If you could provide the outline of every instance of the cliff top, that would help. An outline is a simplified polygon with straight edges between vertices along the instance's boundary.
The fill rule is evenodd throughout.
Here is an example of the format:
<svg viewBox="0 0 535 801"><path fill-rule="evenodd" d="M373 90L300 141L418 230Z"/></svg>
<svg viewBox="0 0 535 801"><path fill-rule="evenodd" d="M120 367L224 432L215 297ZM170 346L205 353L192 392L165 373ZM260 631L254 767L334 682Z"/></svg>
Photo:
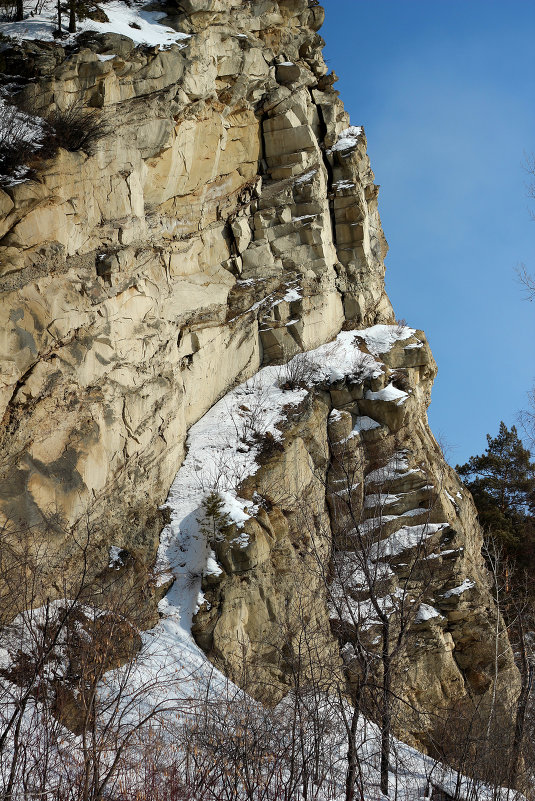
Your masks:
<svg viewBox="0 0 535 801"><path fill-rule="evenodd" d="M86 17L77 21L75 33L69 33L65 30L61 40L61 44L72 44L81 32L112 33L128 36L136 45L142 44L164 48L174 44L183 45L190 35L175 30L161 21L166 17L165 11L147 10L146 4L140 2L128 4L119 0L115 0L105 4L104 8L95 5L96 10ZM37 6L37 13L32 12L19 21L0 22L0 33L20 41L25 40L58 41L57 30L57 4L52 0L47 0ZM69 20L65 16L65 24Z"/></svg>

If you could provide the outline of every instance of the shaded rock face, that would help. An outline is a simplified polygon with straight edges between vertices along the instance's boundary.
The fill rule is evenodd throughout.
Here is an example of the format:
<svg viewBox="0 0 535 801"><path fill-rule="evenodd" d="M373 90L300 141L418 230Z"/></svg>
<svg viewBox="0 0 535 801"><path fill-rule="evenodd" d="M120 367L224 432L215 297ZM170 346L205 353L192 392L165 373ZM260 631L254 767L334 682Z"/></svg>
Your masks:
<svg viewBox="0 0 535 801"><path fill-rule="evenodd" d="M296 662L317 686L328 687L347 680L355 690L363 672L355 651L356 635L371 655L372 684L381 680L382 626L370 601L370 589L390 613L391 637L396 640L402 613L409 621L402 645L393 660L393 693L400 701L395 714L395 726L405 739L431 750L438 717L460 710L486 721L492 704L495 676L497 705L494 720L506 729L519 688L517 672L506 633L489 594L490 584L481 553L481 534L471 497L445 460L427 424L426 413L436 366L422 331L396 343L387 353L373 355L382 361L381 369L363 381L357 367L351 376L312 388L305 402L284 422L282 443L262 456L259 471L239 488L240 497L253 500L261 512L243 525L246 547L241 546L235 524L211 543L222 571L203 578L204 601L194 619L193 634L219 668L262 698L277 700L295 683ZM365 558L377 580L367 584L358 547L370 546ZM360 341L360 360L370 358L366 344ZM244 662L254 666L254 678L244 674Z"/></svg>
<svg viewBox="0 0 535 801"><path fill-rule="evenodd" d="M126 549L144 566L152 564L162 522L159 507L182 460L187 428L235 383L254 374L262 364L279 362L331 339L342 329L394 321L384 286L385 241L377 209L377 189L368 159L364 132L351 126L321 55L323 9L305 0L185 0L165 22L190 35L184 46L135 48L125 36L84 36L74 48L35 42L4 49L5 79L18 84L19 98L38 113L63 110L78 101L98 110L108 131L90 153L61 151L53 160L35 164L35 178L0 189L0 405L1 411L0 514L9 529L39 531L50 551L68 551L72 531L82 523L93 531L92 570L106 570L110 545ZM329 561L332 539L340 536L333 486L344 458L359 470L361 488L378 460L338 446L360 417L379 423L354 439L405 459L388 492L396 497L396 515L422 507L426 521L448 524L432 541L437 568L425 596L441 615L414 625L403 675L403 693L409 701L425 691L431 703L447 703L468 695L489 697L493 670L489 639L495 617L479 552L481 543L472 503L441 455L427 427L425 412L435 368L423 337L413 347L385 355L385 372L369 387L345 381L318 389L297 418L288 421L283 450L266 451L263 466L246 492L264 494L270 502L251 525L251 553L219 552L223 576L205 589L212 608L201 608L193 627L199 643L237 680L244 650L260 664L259 680L276 698L288 684L288 668L281 656L288 641L296 645L304 618L338 671L341 664L330 630L326 598L313 567ZM504 702L517 687L510 651L505 643L499 673ZM379 394L394 379L411 389L410 401L402 407ZM300 517L304 502L314 520L315 552L310 550L311 530ZM446 595L467 577L475 583L465 593ZM272 489L282 482L286 488L284 503ZM371 481L369 495L382 495Z"/></svg>

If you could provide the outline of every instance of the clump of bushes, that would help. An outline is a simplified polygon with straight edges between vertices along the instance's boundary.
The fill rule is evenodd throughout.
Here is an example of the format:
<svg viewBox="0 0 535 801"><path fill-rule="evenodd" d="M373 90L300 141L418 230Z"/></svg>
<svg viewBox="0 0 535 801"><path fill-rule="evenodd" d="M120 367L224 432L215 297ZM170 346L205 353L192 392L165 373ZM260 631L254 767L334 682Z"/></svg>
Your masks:
<svg viewBox="0 0 535 801"><path fill-rule="evenodd" d="M80 150L89 154L93 152L95 147L108 133L108 126L102 112L96 109L89 109L79 102L75 102L63 110L56 109L45 117L46 122L52 132L53 139L56 149L60 147L73 152Z"/></svg>
<svg viewBox="0 0 535 801"><path fill-rule="evenodd" d="M101 111L94 109L89 109L79 102L74 102L63 110L57 109L43 116L35 114L27 104L21 106L9 105L0 99L0 183L11 183L30 177L40 161L54 156L60 147L73 152L82 151L88 154L92 153L96 145L108 133L108 125Z"/></svg>
<svg viewBox="0 0 535 801"><path fill-rule="evenodd" d="M32 116L13 106L9 106L0 100L0 175L2 179L21 180L29 173L29 163L44 146L45 134L45 125L44 120Z"/></svg>
<svg viewBox="0 0 535 801"><path fill-rule="evenodd" d="M280 389L287 390L294 390L311 386L317 378L318 372L317 367L307 354L302 353L297 355L282 367L277 382Z"/></svg>

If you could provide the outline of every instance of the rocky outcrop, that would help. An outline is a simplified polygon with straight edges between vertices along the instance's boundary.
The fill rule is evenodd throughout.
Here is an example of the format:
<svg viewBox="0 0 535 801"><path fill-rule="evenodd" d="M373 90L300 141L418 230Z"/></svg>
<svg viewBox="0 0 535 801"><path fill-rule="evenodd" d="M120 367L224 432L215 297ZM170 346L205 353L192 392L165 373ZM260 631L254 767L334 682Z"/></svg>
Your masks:
<svg viewBox="0 0 535 801"><path fill-rule="evenodd" d="M346 678L356 688L363 674L357 646L365 651L376 683L380 681L383 626L370 600L372 595L390 615L394 695L399 701L395 716L397 731L416 745L432 748L439 719L453 713L486 721L494 703L493 721L506 729L520 685L506 631L489 596L490 584L481 553L481 534L470 495L445 461L427 425L426 412L436 366L422 331L395 340L396 326L391 327L393 340L376 343L367 330L363 339L357 331L354 362L339 369L336 350L332 350L332 378L312 381L307 397L296 409L289 407L277 445L262 449L259 470L239 486L238 495L251 501L259 511L238 530L233 524L211 542L220 569L206 573L203 579L204 600L194 620L193 632L198 642L225 673L242 682L245 662L254 666L254 681L248 683L248 691L276 700L295 684L296 663L317 687L327 688ZM324 616L329 608L331 632L338 640L344 666L334 654ZM402 647L396 651L395 640L403 627Z"/></svg>
<svg viewBox="0 0 535 801"><path fill-rule="evenodd" d="M383 285L385 243L377 212L377 196L362 130L340 137L350 123L326 73L317 32L324 16L320 6L275 0L264 2L189 3L171 22L191 36L166 50L140 46L119 35L83 35L76 47L34 42L3 48L5 71L20 100L37 112L68 108L74 100L100 110L108 132L91 154L61 150L54 160L36 164L35 179L3 187L0 249L2 342L2 512L6 519L37 526L54 511L65 533L89 511L102 542L154 552L159 524L158 508L182 459L186 430L237 380L254 373L262 362L282 359L332 338L346 321L354 326L392 316Z"/></svg>
<svg viewBox="0 0 535 801"><path fill-rule="evenodd" d="M321 56L323 8L307 0L184 0L165 22L188 36L169 48L137 46L125 36L83 34L73 46L37 42L3 45L4 78L21 104L43 114L82 103L99 114L104 135L89 152L62 150L50 161L34 160L32 178L0 189L1 446L0 510L6 529L38 531L50 550L67 551L74 530L82 524L92 532L92 570L107 570L110 545L130 551L144 567L153 563L162 522L160 506L184 457L186 432L232 385L253 375L262 364L278 363L330 340L341 331L394 320L384 286L384 258L387 248L377 210L377 193L362 128L352 127ZM337 499L340 479L355 473L355 513L371 531L380 516L382 539L410 526L427 526L425 564L434 566L431 580L423 568L410 578L412 595L437 613L415 619L406 659L399 669L400 692L411 703L424 693L430 704L450 704L462 697L490 699L494 668L488 640L496 615L488 591L473 506L427 430L426 413L435 366L422 334L381 354L383 367L373 379L355 373L318 386L300 411L286 422L283 446L267 442L260 470L242 491L268 500L248 525L250 550L217 545L222 575L205 579L210 608L201 607L193 627L199 642L227 672L237 678L244 648L261 666L258 679L276 698L288 683L284 642L296 643L299 620L321 635L321 647L339 670L342 664L329 629L325 587L310 579L317 561L328 564L333 541L340 542L346 522ZM504 707L517 688L511 654L504 632L498 683ZM389 593L407 584L406 561L393 562ZM426 739L409 713L402 724L415 741ZM315 551L311 551L312 532L302 519L303 504L314 520ZM389 464L388 491L379 471ZM284 502L273 490L284 485ZM352 655L341 648L348 667Z"/></svg>

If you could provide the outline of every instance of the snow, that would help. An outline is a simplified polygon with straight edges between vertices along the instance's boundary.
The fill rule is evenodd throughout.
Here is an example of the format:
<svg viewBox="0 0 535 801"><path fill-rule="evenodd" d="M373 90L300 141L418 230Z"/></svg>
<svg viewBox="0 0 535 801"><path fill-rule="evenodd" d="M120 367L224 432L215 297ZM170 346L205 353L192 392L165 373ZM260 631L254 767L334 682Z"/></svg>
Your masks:
<svg viewBox="0 0 535 801"><path fill-rule="evenodd" d="M369 495L365 498L364 505L365 508L381 508L396 503L402 497L400 494L382 493L374 493Z"/></svg>
<svg viewBox="0 0 535 801"><path fill-rule="evenodd" d="M412 526L403 526L388 537L375 544L372 549L372 558L377 559L397 556L406 550L408 550L425 545L426 540L433 536L438 532L448 527L448 523L429 523Z"/></svg>
<svg viewBox="0 0 535 801"><path fill-rule="evenodd" d="M409 469L407 455L405 451L399 451L394 454L385 465L369 473L366 477L365 482L367 485L376 483L381 484L398 479L404 478L414 474L423 474L421 470L414 468ZM429 485L425 488L432 489L432 486Z"/></svg>
<svg viewBox="0 0 535 801"><path fill-rule="evenodd" d="M300 283L299 285L299 279L286 284L286 291L284 296L280 297L278 290L275 290L257 301L250 307L230 320L237 319L261 308L266 307L267 312L272 309L284 301L291 302L302 299ZM238 282L245 286L255 282L256 279L249 279L248 281ZM299 320L293 320L285 325L291 325ZM272 327L266 327L261 330L272 330Z"/></svg>
<svg viewBox="0 0 535 801"><path fill-rule="evenodd" d="M382 389L375 392L368 390L365 395L366 399L371 400L387 402L394 402L398 406L403 405L409 396L408 393L396 388L393 384L389 384Z"/></svg>
<svg viewBox="0 0 535 801"><path fill-rule="evenodd" d="M317 168L309 171L301 175L295 179L294 183L297 184L306 183L309 181L317 174L318 170Z"/></svg>
<svg viewBox="0 0 535 801"><path fill-rule="evenodd" d="M368 416L364 415L356 418L354 426L353 431L359 432L373 430L381 427L380 423L379 423Z"/></svg>
<svg viewBox="0 0 535 801"><path fill-rule="evenodd" d="M330 150L333 152L338 152L343 153L356 147L358 140L363 134L363 128L360 126L351 126L340 133L337 141Z"/></svg>
<svg viewBox="0 0 535 801"><path fill-rule="evenodd" d="M119 569L124 565L124 562L120 555L123 549L118 546L111 545L109 549L109 561L108 568Z"/></svg>
<svg viewBox="0 0 535 801"><path fill-rule="evenodd" d="M286 293L283 298L283 300L289 302L293 302L302 299L302 295L299 290L300 289L294 288L290 288Z"/></svg>
<svg viewBox="0 0 535 801"><path fill-rule="evenodd" d="M461 546L461 547L454 549L447 549L443 551L438 552L425 557L428 560L436 559L456 553L461 553L465 548Z"/></svg>
<svg viewBox="0 0 535 801"><path fill-rule="evenodd" d="M370 518L359 524L358 529L361 534L367 534L399 518L399 515L381 515L379 516Z"/></svg>
<svg viewBox="0 0 535 801"><path fill-rule="evenodd" d="M201 575L219 577L223 571L203 530L203 499L217 491L223 503L222 512L236 523L235 548L248 546L243 524L256 511L257 497L251 501L240 498L238 488L245 478L256 473L259 446L251 432L270 432L276 440L282 436L278 426L284 416L284 406L300 404L308 391L279 389L280 367L266 367L250 380L233 389L189 430L186 457L173 483L167 502L172 519L162 532L157 565L161 583L173 575L175 581L159 605L161 617L156 627L142 634L143 647L139 663L129 679L123 703L131 703L122 720L136 720L143 712L157 704L162 711L162 748L174 749L173 726L194 708L196 699L203 698L210 703L228 699L235 704L245 701L260 714L271 714L246 696L212 666L191 637L191 619L196 610L207 603L201 591ZM407 801L419 801L432 775L435 787L454 787L457 774L397 740L392 747L391 798ZM306 354L317 367L318 381L329 380L335 375L352 375L356 357L355 332L342 332L335 341ZM380 739L378 728L361 716L357 737L360 765L366 782L366 801L379 801L382 797L378 790ZM329 799L343 799L346 743L342 708L326 697L328 751L334 755L335 768L330 779L338 789ZM422 543L448 523L404 527L376 545L375 558L393 556ZM360 602L346 596L347 613L356 612L370 629L376 622L369 600ZM409 472L407 454L400 451L391 458L385 471L395 477ZM345 553L340 560L340 571L351 569L354 586L366 582L362 573ZM381 608L388 612L404 601L399 589L379 600ZM108 673L103 693L112 692L128 667ZM432 606L421 604L416 615L417 623L440 616ZM392 572L389 564L376 561L373 567L379 580L388 580ZM386 505L399 499L399 495L377 493L368 500ZM468 779L462 779L459 801L463 801L474 789ZM356 428L367 430L375 420L357 417ZM474 584L468 579L445 595L460 593ZM492 794L483 787L478 787L478 799L490 801ZM110 547L110 562L120 559L120 546ZM282 714L292 701L291 693L276 709ZM373 358L365 369L377 369ZM341 412L333 411L330 419L339 419ZM350 649L345 649L344 659L351 659ZM319 791L316 801L328 801ZM176 712L177 696L183 711ZM6 653L0 651L0 662L5 661ZM143 776L132 773L137 783ZM393 344L399 337L387 337ZM364 338L368 332L358 332Z"/></svg>
<svg viewBox="0 0 535 801"><path fill-rule="evenodd" d="M158 568L166 573L172 572L176 579L170 591L160 604L160 610L166 619L171 618L180 634L181 639L190 637L189 631L200 585L200 578L195 582L191 582L191 575L201 575L212 556L209 547L200 531L199 521L202 517L202 501L210 492L218 492L223 503L222 511L239 529L230 545L243 549L250 543L243 525L258 509L253 503L239 497L238 488L245 478L255 473L259 466L256 459L261 449L254 437L255 431L261 435L269 432L278 441L282 435L277 425L284 417L283 407L300 403L306 395L306 390L283 390L278 387L279 366L263 368L256 376L230 392L190 429L187 442L187 456L171 487L167 503L171 511L171 521L162 534L158 558Z"/></svg>
<svg viewBox="0 0 535 801"><path fill-rule="evenodd" d="M223 502L223 511L238 528L231 546L245 548L250 544L243 524L258 510L254 503L239 497L238 487L247 477L255 474L259 466L257 460L260 448L253 435L269 433L278 441L283 437L277 425L285 418L284 407L300 404L308 392L304 389L286 390L279 389L280 367L270 366L262 369L251 379L232 390L216 404L189 431L187 442L187 456L172 485L167 502L172 520L162 533L157 562L158 573L167 579L171 573L176 579L160 605L162 635L174 640L173 652L179 661L184 642L195 650L190 633L191 621L197 605L201 576L212 556L210 547L200 530L203 499L211 492L218 492ZM358 350L358 338L368 342L380 343L384 353L399 340L411 335L412 330L395 326L375 326L366 330L341 332L335 340L307 353L307 357L316 367L315 382L331 382L352 374L356 363L362 365L362 355L366 356L363 372L368 375L374 375L382 367L379 362ZM413 527L419 534L411 533L411 528L402 528L401 541L385 541L384 548L402 551L415 538L442 526ZM388 467L406 471L408 466L406 455L402 453L391 458ZM367 430L376 422L363 416L356 421L356 430Z"/></svg>
<svg viewBox="0 0 535 801"><path fill-rule="evenodd" d="M216 556L213 550L209 549L205 570L204 568L204 576L217 576L221 575L223 571L217 562Z"/></svg>
<svg viewBox="0 0 535 801"><path fill-rule="evenodd" d="M444 593L442 597L449 598L455 596L459 596L468 590L476 586L475 582L467 577L461 585L453 588Z"/></svg>
<svg viewBox="0 0 535 801"><path fill-rule="evenodd" d="M164 48L174 45L184 46L191 37L187 34L176 31L160 22L167 16L163 11L145 11L143 2L135 2L129 5L118 0L105 3L104 10L110 22L102 23L87 19L78 22L78 32L93 31L99 33L114 33L128 36L136 45L140 44ZM37 39L45 41L57 41L54 36L56 25L56 0L46 0L41 13L18 22L0 22L0 33L18 40L29 39ZM62 44L73 43L78 34L68 34L61 38Z"/></svg>
<svg viewBox="0 0 535 801"><path fill-rule="evenodd" d="M345 189L351 190L355 188L355 183L347 179L341 179L333 183L333 189L338 190L336 191L347 190Z"/></svg>
<svg viewBox="0 0 535 801"><path fill-rule="evenodd" d="M371 418L363 415L356 418L356 419L351 432L347 437L341 440L339 444L342 444L349 441L358 436L364 431L369 431L382 427L379 423Z"/></svg>
<svg viewBox="0 0 535 801"><path fill-rule="evenodd" d="M363 331L356 332L364 340L371 354L377 356L388 352L397 341L401 341L411 338L415 333L415 329L409 327L404 325L392 325L378 324Z"/></svg>
<svg viewBox="0 0 535 801"><path fill-rule="evenodd" d="M26 143L33 152L43 148L47 135L46 124L43 119L26 113L7 103L0 96L0 144L7 148L16 143ZM24 180L28 172L26 166L22 166L10 172L10 176L2 176L2 182L7 185L14 185Z"/></svg>
<svg viewBox="0 0 535 801"><path fill-rule="evenodd" d="M360 382L367 377L376 377L382 372L382 364L371 356L359 350L356 341L360 338L366 340L367 334L373 329L366 329L361 331L344 331L339 334L334 341L321 346L313 351L309 352L309 355L317 365L322 380L331 383L344 379L358 373ZM397 339L394 335L391 341L390 348ZM389 327L395 329L395 326Z"/></svg>
<svg viewBox="0 0 535 801"><path fill-rule="evenodd" d="M318 215L311 214L308 214L299 216L292 218L292 222L299 222L313 220Z"/></svg>
<svg viewBox="0 0 535 801"><path fill-rule="evenodd" d="M414 620L415 623L421 623L437 617L442 617L439 611L433 607L425 603L421 603L418 610Z"/></svg>

